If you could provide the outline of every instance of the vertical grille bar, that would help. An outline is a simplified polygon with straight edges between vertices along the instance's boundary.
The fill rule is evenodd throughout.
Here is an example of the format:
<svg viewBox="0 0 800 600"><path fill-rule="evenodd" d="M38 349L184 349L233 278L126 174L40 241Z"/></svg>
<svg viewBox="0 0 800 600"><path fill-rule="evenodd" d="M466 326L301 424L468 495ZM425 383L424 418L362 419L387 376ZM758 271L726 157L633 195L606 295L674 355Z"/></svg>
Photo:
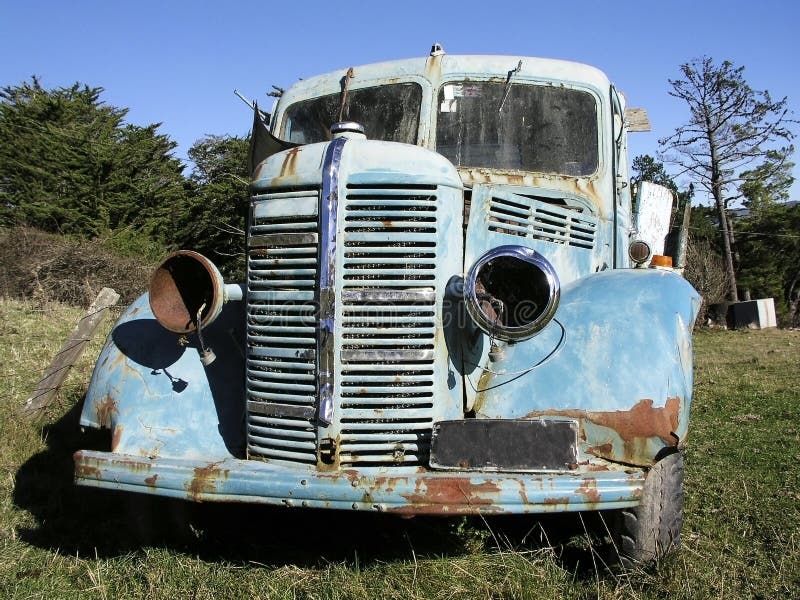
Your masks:
<svg viewBox="0 0 800 600"><path fill-rule="evenodd" d="M331 424L333 418L334 402L335 339L336 293L336 268L339 198L339 169L343 148L347 140L344 136L333 140L327 148L323 165L322 197L320 219L319 219L321 234L319 260L319 284L317 301L319 306L319 333L317 351L318 360L319 392L317 415L318 420L325 425Z"/></svg>

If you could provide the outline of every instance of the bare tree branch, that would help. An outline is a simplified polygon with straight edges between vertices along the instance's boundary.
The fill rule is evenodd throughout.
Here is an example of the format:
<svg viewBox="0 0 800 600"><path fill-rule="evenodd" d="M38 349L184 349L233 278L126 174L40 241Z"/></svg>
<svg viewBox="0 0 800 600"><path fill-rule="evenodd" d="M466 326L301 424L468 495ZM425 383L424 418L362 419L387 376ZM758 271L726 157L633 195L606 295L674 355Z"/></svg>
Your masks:
<svg viewBox="0 0 800 600"><path fill-rule="evenodd" d="M665 160L679 167L681 175L689 175L713 197L718 210L724 251L723 255L728 292L732 301L738 300L732 245L734 237L726 211L730 203L743 197L744 192L733 188L758 178L767 179L779 172L793 149L790 144L777 149L773 147L778 141L790 142L794 136L791 126L797 123L787 108L787 97L773 101L768 91L758 91L751 88L743 78L744 67L737 67L727 60L718 65L709 57L700 57L680 66L682 78L669 81L671 88L668 94L685 102L689 110L689 121L658 142L674 155L665 154ZM754 169L750 168L760 160L770 164Z"/></svg>

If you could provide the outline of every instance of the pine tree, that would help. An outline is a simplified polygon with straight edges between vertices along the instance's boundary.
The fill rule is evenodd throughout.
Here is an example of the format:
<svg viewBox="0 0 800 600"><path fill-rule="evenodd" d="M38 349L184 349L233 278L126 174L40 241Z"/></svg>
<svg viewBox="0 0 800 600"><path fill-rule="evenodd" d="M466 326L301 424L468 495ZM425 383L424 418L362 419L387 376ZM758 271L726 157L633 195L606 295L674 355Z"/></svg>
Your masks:
<svg viewBox="0 0 800 600"><path fill-rule="evenodd" d="M171 156L176 144L157 131L159 123L142 127L125 123L126 109L106 105L101 99L103 88L79 84L46 91L35 76L30 82L4 87L0 93L0 225L28 225L52 232L94 237L110 230L129 228L149 233L162 240L168 239L170 232L165 215L175 203L181 203L185 195L185 182L180 161Z"/></svg>
<svg viewBox="0 0 800 600"><path fill-rule="evenodd" d="M248 161L249 139L233 136L208 136L197 141L189 151L189 156L195 166L190 178L192 193L177 223L176 245L201 252L213 260L227 278L240 278L244 275L245 231L248 207L248 186L249 178Z"/></svg>
<svg viewBox="0 0 800 600"><path fill-rule="evenodd" d="M743 78L743 68L726 61L718 65L708 56L681 65L682 79L670 80L671 95L686 102L690 115L688 123L676 129L672 135L660 141L673 154L667 156L667 160L679 166L682 174L688 174L713 198L719 217L723 255L731 300L738 301L733 248L734 239L727 209L732 201L738 198L735 187L745 180L743 173L770 155L788 157L794 149L789 143L794 137L789 127L792 122L787 106L787 99L773 100L768 92L753 90Z"/></svg>

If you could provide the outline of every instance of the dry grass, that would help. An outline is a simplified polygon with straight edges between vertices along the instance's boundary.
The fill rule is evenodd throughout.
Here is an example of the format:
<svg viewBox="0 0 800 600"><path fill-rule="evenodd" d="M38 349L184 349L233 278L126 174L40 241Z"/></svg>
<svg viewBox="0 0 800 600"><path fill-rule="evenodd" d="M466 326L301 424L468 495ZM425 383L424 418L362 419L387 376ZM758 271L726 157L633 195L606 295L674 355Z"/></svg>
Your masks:
<svg viewBox="0 0 800 600"><path fill-rule="evenodd" d="M134 258L121 256L107 248L108 239L80 240L49 234L32 229L19 227L11 229L0 229L0 297L33 300L42 306L55 302L81 306L88 305L96 296L102 287L113 287L121 296L121 303L130 303L146 289L153 270L153 260L144 256Z"/></svg>

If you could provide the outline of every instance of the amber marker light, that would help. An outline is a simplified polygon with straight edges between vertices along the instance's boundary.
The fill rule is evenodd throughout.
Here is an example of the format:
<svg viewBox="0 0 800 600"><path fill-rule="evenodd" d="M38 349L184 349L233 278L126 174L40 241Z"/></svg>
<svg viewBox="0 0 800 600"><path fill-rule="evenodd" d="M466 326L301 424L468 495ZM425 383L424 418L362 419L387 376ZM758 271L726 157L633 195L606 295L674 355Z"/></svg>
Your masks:
<svg viewBox="0 0 800 600"><path fill-rule="evenodd" d="M673 265L671 256L659 255L654 255L651 260L650 265L651 267L672 268Z"/></svg>

